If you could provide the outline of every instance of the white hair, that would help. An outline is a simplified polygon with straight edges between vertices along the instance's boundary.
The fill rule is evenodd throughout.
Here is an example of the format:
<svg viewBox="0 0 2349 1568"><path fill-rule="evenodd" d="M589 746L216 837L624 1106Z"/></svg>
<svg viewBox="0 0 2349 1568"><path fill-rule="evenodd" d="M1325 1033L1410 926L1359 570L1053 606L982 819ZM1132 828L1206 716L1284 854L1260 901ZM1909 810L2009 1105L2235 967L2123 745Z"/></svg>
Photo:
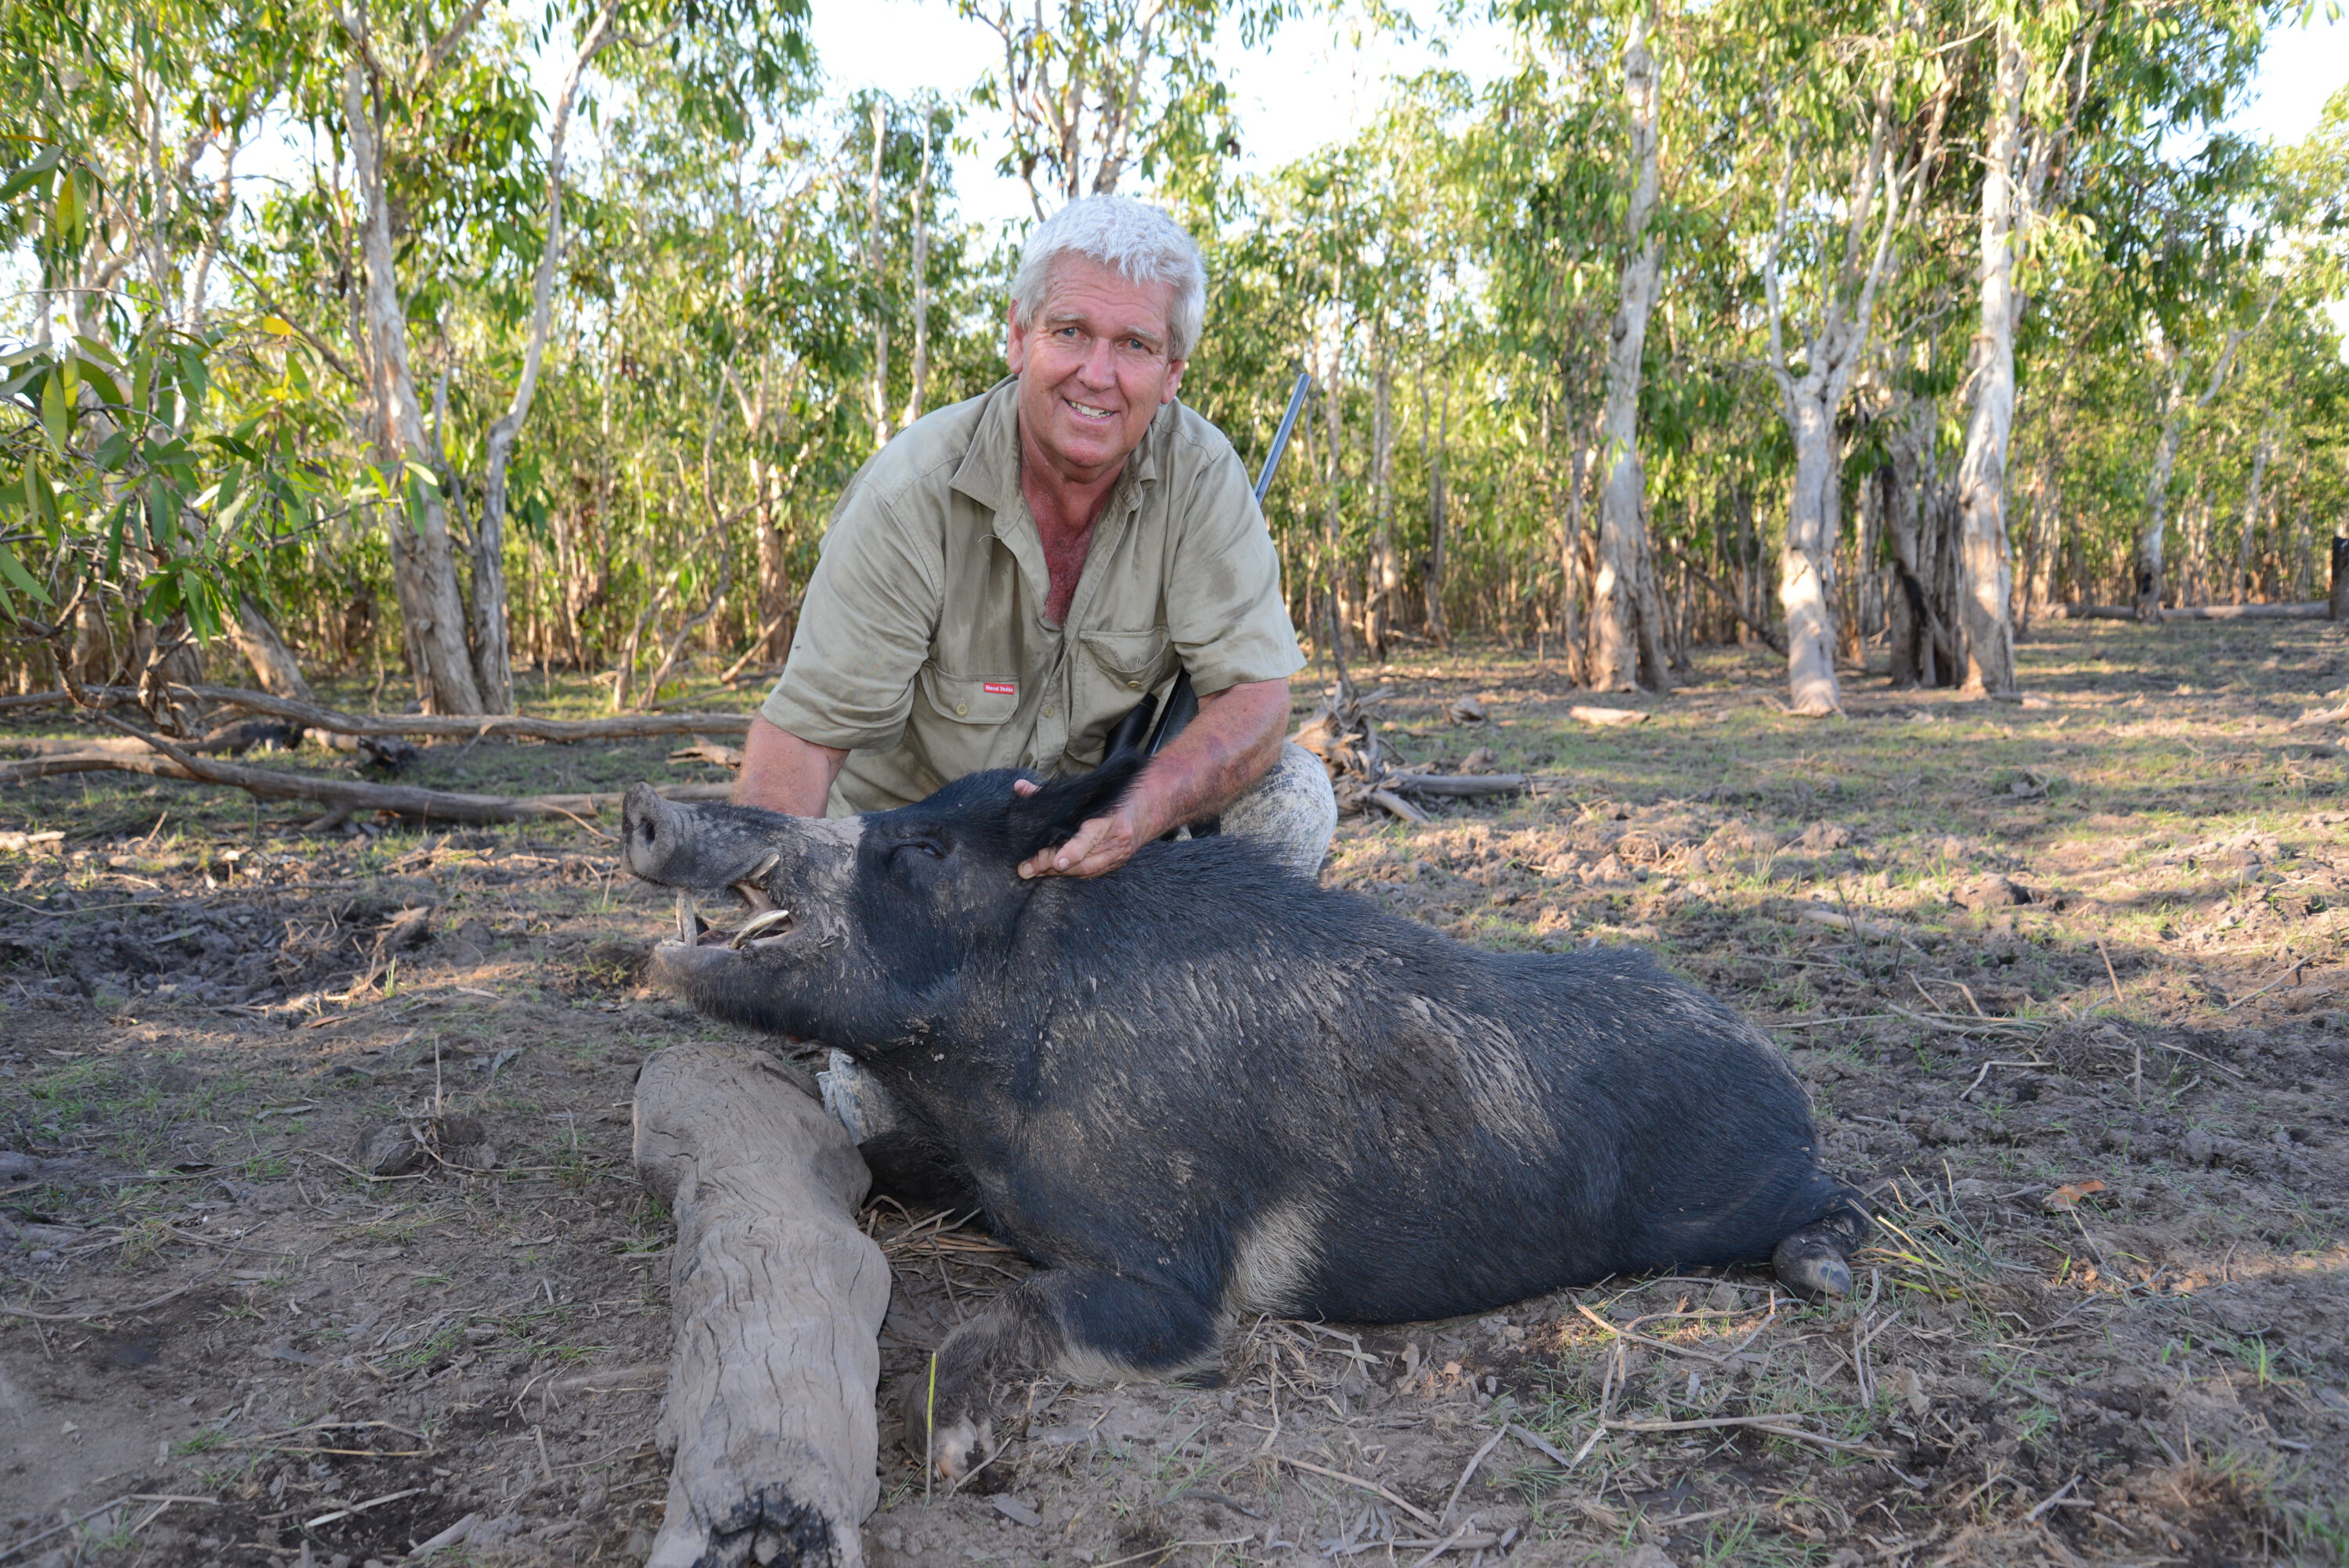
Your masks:
<svg viewBox="0 0 2349 1568"><path fill-rule="evenodd" d="M1185 359L1198 339L1205 315L1206 280L1203 261L1192 237L1164 211L1138 200L1112 195L1098 195L1072 201L1030 232L1012 284L1013 320L1025 327L1043 304L1052 260L1063 253L1080 255L1113 270L1133 283L1168 284L1170 291L1168 357Z"/></svg>

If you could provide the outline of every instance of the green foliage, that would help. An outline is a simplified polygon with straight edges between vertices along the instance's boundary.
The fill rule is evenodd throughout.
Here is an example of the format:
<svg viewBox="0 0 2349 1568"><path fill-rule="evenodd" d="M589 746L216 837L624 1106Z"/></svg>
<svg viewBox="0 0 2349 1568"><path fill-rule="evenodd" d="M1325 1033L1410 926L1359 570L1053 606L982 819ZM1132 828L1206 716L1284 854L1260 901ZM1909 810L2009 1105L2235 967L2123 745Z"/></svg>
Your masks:
<svg viewBox="0 0 2349 1568"><path fill-rule="evenodd" d="M26 110L0 138L0 253L27 289L19 340L0 357L0 603L29 680L98 614L118 643L213 637L251 591L314 664L398 663L405 650L385 593L417 500L445 500L459 559L487 498L490 434L521 384L547 228L553 105L532 83L610 26L580 89L562 205L565 232L534 403L506 475L504 558L513 645L524 663L608 671L615 703L658 702L654 670L779 660L832 503L885 433L1000 376L1001 315L1014 242L960 219L947 150L974 142L1030 181L1041 208L1107 181L1166 201L1200 235L1212 276L1209 320L1184 389L1253 462L1266 450L1297 366L1316 371L1319 395L1267 508L1296 618L1322 644L1333 608L1361 631L1386 573L1399 635L1474 627L1553 645L1575 634L1596 508L1596 418L1622 269L1630 170L1620 74L1628 7L1528 0L1498 10L1516 38L1513 68L1484 85L1440 69L1400 79L1361 135L1243 179L1220 60L1282 23L1288 5L1069 4L1036 12L965 2L1008 46L969 100L822 96L799 2L605 0L523 14L408 0L347 13L297 0L138 8L38 0L0 13L0 89ZM1954 473L1967 408L1992 24L2006 15L2032 60L2023 108L2033 164L2009 514L2025 602L2120 596L2168 388L2236 349L2222 387L2181 418L2171 512L2181 593L2302 597L2320 590L2322 531L2344 503L2344 369L2330 302L2349 287L2349 96L2303 147L2271 150L2208 130L2237 102L2274 11L2259 4L1860 6L1741 1L1652 12L1662 107L1661 292L1646 338L1639 428L1650 517L1675 639L1739 635L1723 597L1766 623L1793 453L1767 365L1762 265L1775 237L1793 358L1880 230L1851 223L1851 173L1879 134L1904 179L1874 338L1837 427L1845 613L1864 640L1885 624L1880 473L1917 428L1921 504ZM351 108L380 139L404 353L425 412L427 450L386 455Z"/></svg>

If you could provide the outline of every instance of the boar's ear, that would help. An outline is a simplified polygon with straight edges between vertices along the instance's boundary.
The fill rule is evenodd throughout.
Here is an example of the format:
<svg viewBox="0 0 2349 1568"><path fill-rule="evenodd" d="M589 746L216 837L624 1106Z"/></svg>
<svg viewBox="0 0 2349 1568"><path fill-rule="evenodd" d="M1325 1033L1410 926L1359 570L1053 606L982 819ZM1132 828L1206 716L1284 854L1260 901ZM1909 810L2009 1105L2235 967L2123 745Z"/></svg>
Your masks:
<svg viewBox="0 0 2349 1568"><path fill-rule="evenodd" d="M1148 760L1139 751L1123 750L1113 752L1092 771L1050 782L1032 795L1014 797L1007 820L1015 848L1023 855L1066 841L1084 821L1108 812L1125 793Z"/></svg>

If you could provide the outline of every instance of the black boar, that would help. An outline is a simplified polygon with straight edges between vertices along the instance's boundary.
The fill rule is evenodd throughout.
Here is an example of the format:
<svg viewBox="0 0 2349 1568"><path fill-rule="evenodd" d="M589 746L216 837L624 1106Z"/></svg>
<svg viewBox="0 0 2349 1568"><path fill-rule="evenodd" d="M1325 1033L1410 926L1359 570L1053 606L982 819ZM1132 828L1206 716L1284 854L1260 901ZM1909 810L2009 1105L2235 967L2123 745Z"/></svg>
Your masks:
<svg viewBox="0 0 2349 1568"><path fill-rule="evenodd" d="M733 889L757 912L733 934L706 931L681 892L678 937L655 949L655 980L706 1013L844 1048L898 1102L900 1128L863 1145L880 1187L969 1209L1042 1267L947 1338L910 1407L941 1470L957 1475L984 1444L995 1377L1015 1367L1052 1367L1084 1380L1209 1368L1233 1316L1250 1311L1369 1323L1451 1317L1617 1274L1773 1260L1782 1280L1807 1295L1848 1289L1847 1255L1869 1225L1858 1196L1819 1169L1805 1095L1772 1045L1720 1004L1623 949L1557 955L1485 953L1264 863L1245 840L1147 844L1124 869L1096 880L1018 879L1016 864L1110 805L1140 764L1117 757L1101 769L1019 797L1008 771L971 775L913 806L847 820L801 820L739 807L673 805L640 784L626 800L625 862L639 878L687 891Z"/></svg>

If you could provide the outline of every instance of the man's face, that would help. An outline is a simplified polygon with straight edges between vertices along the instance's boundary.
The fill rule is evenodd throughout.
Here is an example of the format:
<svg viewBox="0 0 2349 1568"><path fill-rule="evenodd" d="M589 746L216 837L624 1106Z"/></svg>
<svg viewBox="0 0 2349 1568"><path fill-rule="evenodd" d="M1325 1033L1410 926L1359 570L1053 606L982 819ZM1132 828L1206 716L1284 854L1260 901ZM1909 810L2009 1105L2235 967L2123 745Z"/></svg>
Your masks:
<svg viewBox="0 0 2349 1568"><path fill-rule="evenodd" d="M1008 366L1019 378L1019 410L1023 438L1065 478L1086 481L1116 471L1141 440L1158 407L1175 399L1185 361L1168 356L1172 285L1137 283L1088 258L1064 254L1052 262L1041 306L1028 324L1011 321L1007 349Z"/></svg>

